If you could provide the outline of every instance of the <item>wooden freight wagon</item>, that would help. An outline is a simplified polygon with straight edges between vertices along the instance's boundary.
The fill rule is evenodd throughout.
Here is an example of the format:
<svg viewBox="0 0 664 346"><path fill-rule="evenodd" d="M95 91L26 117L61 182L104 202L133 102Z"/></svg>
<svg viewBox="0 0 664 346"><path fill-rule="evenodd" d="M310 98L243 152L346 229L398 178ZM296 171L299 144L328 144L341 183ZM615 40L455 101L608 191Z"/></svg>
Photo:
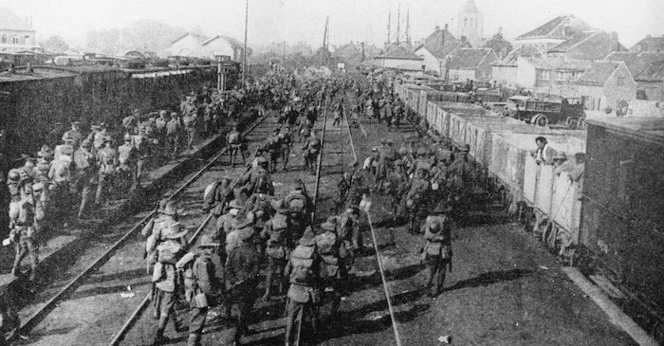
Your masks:
<svg viewBox="0 0 664 346"><path fill-rule="evenodd" d="M607 119L588 119L587 156L585 179L582 192L583 200L580 242L594 253L606 267L616 274L618 280L658 304L664 306L664 199L664 118L605 118Z"/></svg>

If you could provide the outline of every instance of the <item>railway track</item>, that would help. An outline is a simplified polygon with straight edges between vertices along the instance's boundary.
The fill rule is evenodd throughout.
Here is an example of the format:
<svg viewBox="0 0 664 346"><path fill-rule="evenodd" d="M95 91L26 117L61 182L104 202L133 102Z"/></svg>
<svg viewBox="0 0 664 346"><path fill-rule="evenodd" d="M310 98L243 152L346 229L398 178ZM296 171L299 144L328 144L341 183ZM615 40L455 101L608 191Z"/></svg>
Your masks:
<svg viewBox="0 0 664 346"><path fill-rule="evenodd" d="M94 259L88 262L84 269L79 272L69 281L60 287L48 287L45 294L47 297L39 297L43 303L38 303L38 306L28 306L29 316L22 319L22 323L18 331L18 335L26 335L30 332L55 309L82 285L83 285L88 278L106 263L122 248L131 240L135 237L142 228L144 224L150 220L157 212L153 211L144 216L124 233L120 238L116 240ZM218 164L221 158L226 154L227 148L224 147L215 155L200 169L192 175L191 175L174 191L168 194L167 199L173 199L177 198L185 192L190 185L197 181L200 177L214 166ZM267 115L258 119L244 131L245 135L249 134L253 131L266 119ZM198 235L206 224L200 226L194 235L190 240L194 240ZM88 254L82 254L83 257Z"/></svg>

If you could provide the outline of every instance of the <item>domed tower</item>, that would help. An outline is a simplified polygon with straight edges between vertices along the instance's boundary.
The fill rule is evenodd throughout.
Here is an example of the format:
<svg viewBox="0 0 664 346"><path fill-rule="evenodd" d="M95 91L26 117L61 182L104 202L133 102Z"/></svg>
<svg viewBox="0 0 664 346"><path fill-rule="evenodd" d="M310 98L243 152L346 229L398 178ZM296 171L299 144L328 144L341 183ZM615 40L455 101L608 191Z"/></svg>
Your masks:
<svg viewBox="0 0 664 346"><path fill-rule="evenodd" d="M477 43L481 40L483 31L483 15L476 5L474 0L468 0L462 8L457 17L458 29L458 38L463 41L463 38L471 43L472 47L477 47Z"/></svg>

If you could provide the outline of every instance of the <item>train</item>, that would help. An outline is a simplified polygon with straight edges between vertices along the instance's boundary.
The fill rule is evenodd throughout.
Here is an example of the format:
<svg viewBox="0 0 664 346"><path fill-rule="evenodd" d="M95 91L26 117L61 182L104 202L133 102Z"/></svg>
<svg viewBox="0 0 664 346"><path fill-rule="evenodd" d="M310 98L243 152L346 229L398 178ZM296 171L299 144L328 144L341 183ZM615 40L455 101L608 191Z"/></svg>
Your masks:
<svg viewBox="0 0 664 346"><path fill-rule="evenodd" d="M522 221L564 261L571 265L581 265L600 273L642 307L638 315L657 339L664 340L664 331L662 327L664 304L662 265L664 261L664 170L664 118L641 118L609 117L585 119L586 125L574 129L566 127L536 126L488 110L483 107L454 99L446 99L446 95L424 85L395 84L395 94L406 103L410 115L426 125L430 131L449 140L455 147L469 146L471 159L484 170L488 186L497 192L510 214ZM585 171L579 179L569 179L566 174L555 174L553 166L538 164L531 154L536 148L535 139L544 136L551 147L573 159L577 156L585 158Z"/></svg>

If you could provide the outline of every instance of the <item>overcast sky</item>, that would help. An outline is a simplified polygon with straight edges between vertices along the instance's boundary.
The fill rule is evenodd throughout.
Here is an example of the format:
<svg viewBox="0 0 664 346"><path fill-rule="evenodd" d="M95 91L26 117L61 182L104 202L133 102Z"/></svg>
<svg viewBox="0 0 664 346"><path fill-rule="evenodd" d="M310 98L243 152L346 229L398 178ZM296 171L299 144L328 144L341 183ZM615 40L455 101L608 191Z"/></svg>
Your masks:
<svg viewBox="0 0 664 346"><path fill-rule="evenodd" d="M322 45L325 16L330 15L330 39L332 44L359 41L381 44L385 41L388 13L392 8L392 26L395 31L397 6L401 2L402 26L404 30L406 12L410 7L410 27L413 39L418 40L430 34L436 25L450 24L451 32L456 33L455 17L467 0L249 0L249 45L280 41L308 41L315 47ZM206 35L226 34L243 41L245 1L241 0L59 0L0 0L0 6L9 8L22 18L31 16L39 39L44 40L52 35L60 35L72 43L83 43L87 30L119 28L139 19L153 19L190 29L199 26ZM664 0L474 0L484 15L484 36L490 36L501 26L505 35L510 40L560 15L573 14L595 27L608 31L617 31L621 42L629 47L648 34L660 36L664 34Z"/></svg>

